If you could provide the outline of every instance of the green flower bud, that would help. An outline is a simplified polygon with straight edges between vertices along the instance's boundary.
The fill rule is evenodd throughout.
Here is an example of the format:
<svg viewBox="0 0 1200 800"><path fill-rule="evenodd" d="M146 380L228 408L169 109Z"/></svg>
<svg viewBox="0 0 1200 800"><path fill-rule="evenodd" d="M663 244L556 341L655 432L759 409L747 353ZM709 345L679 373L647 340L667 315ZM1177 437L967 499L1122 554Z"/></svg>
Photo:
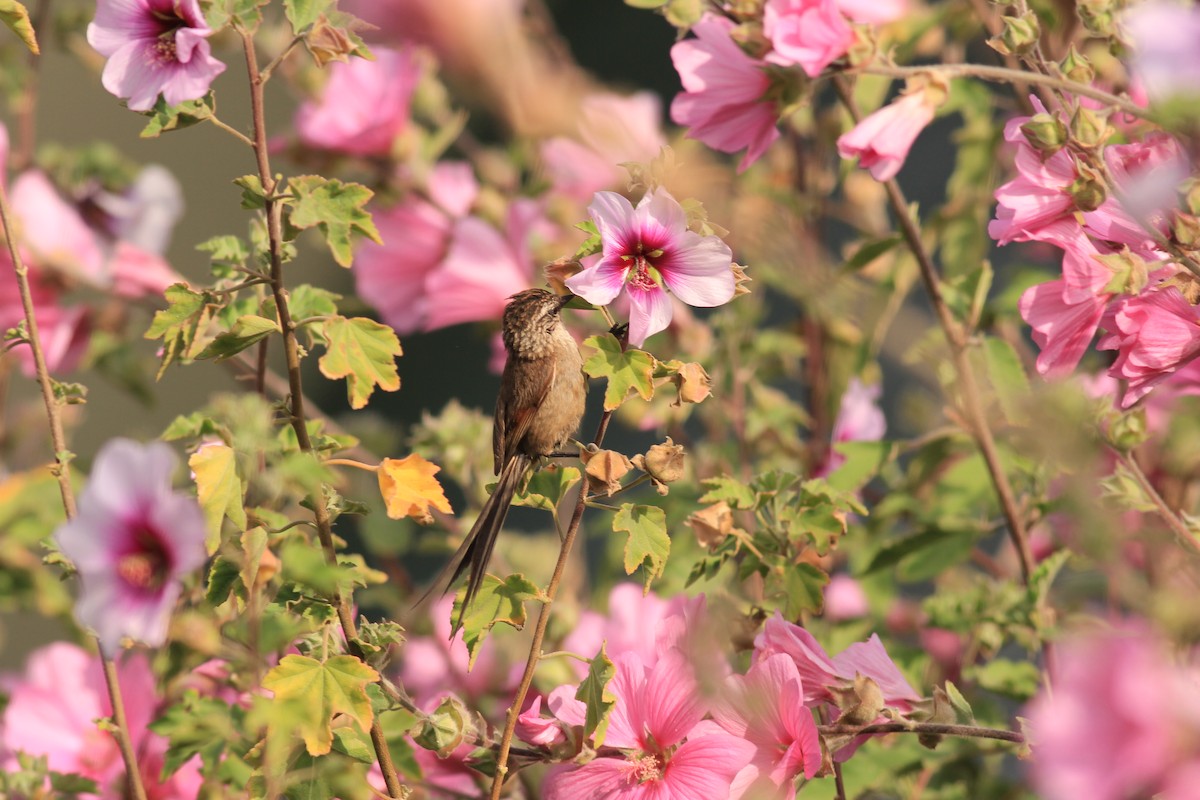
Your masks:
<svg viewBox="0 0 1200 800"><path fill-rule="evenodd" d="M1059 67L1064 76L1071 80L1081 84L1090 84L1095 76L1095 72L1089 60L1077 51L1074 44L1072 44L1065 58L1060 62Z"/></svg>
<svg viewBox="0 0 1200 800"><path fill-rule="evenodd" d="M1047 113L1037 113L1021 126L1021 130L1030 146L1045 157L1052 155L1063 147L1068 139L1068 133L1065 125L1058 118Z"/></svg>
<svg viewBox="0 0 1200 800"><path fill-rule="evenodd" d="M1177 212L1172 225L1172 235L1182 248L1192 250L1200 250L1200 218L1195 215Z"/></svg>
<svg viewBox="0 0 1200 800"><path fill-rule="evenodd" d="M1067 188L1067 192L1072 198L1077 209L1084 212L1096 210L1106 200L1106 189L1103 179L1097 171L1083 163L1077 163L1078 178Z"/></svg>
<svg viewBox="0 0 1200 800"><path fill-rule="evenodd" d="M1090 109L1080 106L1071 119L1070 128L1072 138L1079 144L1087 148L1098 148L1113 134L1113 129L1106 122L1106 112Z"/></svg>
<svg viewBox="0 0 1200 800"><path fill-rule="evenodd" d="M1032 51L1039 41L1040 35L1040 25L1035 14L1031 11L1019 17L1002 16L1005 26L1001 33L989 39L988 43L992 48L1005 55L1021 55Z"/></svg>

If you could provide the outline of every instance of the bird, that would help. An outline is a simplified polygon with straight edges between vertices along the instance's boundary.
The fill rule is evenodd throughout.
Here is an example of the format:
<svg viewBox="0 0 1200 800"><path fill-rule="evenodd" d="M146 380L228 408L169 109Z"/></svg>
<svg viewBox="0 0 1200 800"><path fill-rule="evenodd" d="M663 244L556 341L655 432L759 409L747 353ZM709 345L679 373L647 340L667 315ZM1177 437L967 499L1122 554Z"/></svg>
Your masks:
<svg viewBox="0 0 1200 800"><path fill-rule="evenodd" d="M585 409L587 385L581 354L574 339L561 320L561 311L575 295L561 295L535 287L510 296L502 318L502 338L507 354L494 414L493 440L494 472L499 476L495 488L466 537L421 601L440 585L443 594L468 572L466 591L451 635L461 628L465 614L478 594L500 530L503 526L513 497L529 468L538 458L558 453L577 430Z"/></svg>

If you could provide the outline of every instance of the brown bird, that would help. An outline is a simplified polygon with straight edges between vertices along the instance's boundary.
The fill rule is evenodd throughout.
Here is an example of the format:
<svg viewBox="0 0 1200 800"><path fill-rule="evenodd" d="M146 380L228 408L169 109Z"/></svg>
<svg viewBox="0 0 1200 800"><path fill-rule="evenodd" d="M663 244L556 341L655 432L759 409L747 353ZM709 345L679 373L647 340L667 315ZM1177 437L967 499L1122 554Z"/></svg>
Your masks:
<svg viewBox="0 0 1200 800"><path fill-rule="evenodd" d="M479 590L498 535L506 519L513 496L531 464L539 457L557 453L579 426L585 407L586 381L577 344L560 319L560 311L573 296L560 296L542 289L528 289L512 296L502 318L502 336L508 355L495 408L493 437L494 469L500 478L469 533L431 588L445 592L469 569L467 588L454 630L460 628L465 614Z"/></svg>

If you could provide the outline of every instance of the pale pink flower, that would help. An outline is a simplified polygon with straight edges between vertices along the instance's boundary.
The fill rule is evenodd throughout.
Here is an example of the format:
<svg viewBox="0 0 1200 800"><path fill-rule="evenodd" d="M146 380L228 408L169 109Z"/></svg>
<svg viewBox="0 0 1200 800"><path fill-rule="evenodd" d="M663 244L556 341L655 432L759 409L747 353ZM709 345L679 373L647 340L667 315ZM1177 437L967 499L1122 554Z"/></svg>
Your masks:
<svg viewBox="0 0 1200 800"><path fill-rule="evenodd" d="M777 611L755 640L754 658L756 662L777 654L785 654L794 660L803 683L805 703L810 706L835 700L831 688L850 686L857 673L873 679L882 692L887 706L903 712L911 711L921 699L889 657L877 635L873 634L867 641L853 644L832 659L808 630L785 620Z"/></svg>
<svg viewBox="0 0 1200 800"><path fill-rule="evenodd" d="M636 655L630 652L616 658L616 674L608 689L616 698L603 745L624 751L623 757L601 756L583 766L553 774L543 785L543 796L549 800L646 800L676 797L692 797L719 800L728 799L733 779L750 761L756 749L753 744L702 721L707 711L700 688L687 662L679 651L671 651L660 658L653 668L647 669Z"/></svg>
<svg viewBox="0 0 1200 800"><path fill-rule="evenodd" d="M1135 297L1122 298L1111 307L1100 323L1108 332L1097 344L1098 349L1119 351L1116 359L1109 371L1110 376L1129 382L1120 406L1127 409L1167 377L1200 354L1200 310L1188 302L1176 286L1152 288Z"/></svg>
<svg viewBox="0 0 1200 800"><path fill-rule="evenodd" d="M652 592L644 593L640 584L620 583L612 589L609 596L607 616L586 610L563 641L563 649L591 656L598 653L602 644L606 644L606 651L611 658L629 652L636 653L646 665L654 665L661 649L659 645L659 631L667 617L680 613L682 606L682 596L665 601Z"/></svg>
<svg viewBox="0 0 1200 800"><path fill-rule="evenodd" d="M82 589L74 611L79 622L95 631L104 652L115 655L124 636L155 647L165 641L169 619L182 588L183 578L205 562L205 518L194 498L171 489L171 477L178 460L167 444L157 443L146 445L119 438L111 440L98 452L89 481L80 496L77 516L59 527L54 536L63 554L73 562L79 574Z"/></svg>
<svg viewBox="0 0 1200 800"><path fill-rule="evenodd" d="M448 692L452 691L470 699L477 700L492 691L506 691L515 683L509 678L506 664L490 646L479 650L474 667L469 669L470 659L461 629L452 634L450 621L453 597L444 597L432 607L433 632L432 636L410 636L402 649L399 671L402 683L420 706L434 705Z"/></svg>
<svg viewBox="0 0 1200 800"><path fill-rule="evenodd" d="M1030 763L1034 787L1045 800L1119 800L1155 796L1169 787L1178 792L1181 778L1194 775L1200 752L1200 673L1195 663L1178 664L1164 641L1141 624L1127 623L1113 630L1075 636L1062 641L1056 651L1052 693L1042 692L1026 709L1033 745L1033 757ZM1188 792L1160 795L1169 798L1195 798L1197 789L1193 783Z"/></svg>
<svg viewBox="0 0 1200 800"><path fill-rule="evenodd" d="M745 676L732 675L725 682L726 695L714 705L713 716L720 726L733 735L752 743L756 749L753 761L739 772L732 785L731 798L789 798L795 795L794 779L801 774L810 779L819 771L822 761L820 741L812 711L805 706L802 681L794 661L786 655L777 654L760 660L753 664Z"/></svg>
<svg viewBox="0 0 1200 800"><path fill-rule="evenodd" d="M102 83L109 92L125 100L132 111L147 111L154 106L160 93L168 106L203 97L214 79L225 70L225 65L211 56L209 43L205 40L212 32L205 21L198 0L98 0L95 20L88 26L87 38L90 45L108 59L102 75Z"/></svg>
<svg viewBox="0 0 1200 800"><path fill-rule="evenodd" d="M688 128L688 136L724 153L746 151L738 170L744 170L761 156L779 135L776 126L779 114L777 106L767 95L771 85L763 62L750 57L731 39L732 21L713 14L705 14L692 30L696 38L677 43L671 49L672 62L680 76L684 92L676 96L671 105L671 120Z"/></svg>
<svg viewBox="0 0 1200 800"><path fill-rule="evenodd" d="M82 775L99 783L102 798L118 800L124 796L124 765L114 737L97 725L96 721L112 714L100 660L72 643L57 642L38 649L29 656L24 676L5 683L9 700L0 721L0 764L6 769L17 769L16 755L19 751L34 756L46 756L49 770ZM139 653L122 660L116 668L123 692L128 724L146 789L153 800L189 800L197 796L201 783L198 758L187 762L164 784L159 779L167 741L147 730L159 699L147 658Z"/></svg>
<svg viewBox="0 0 1200 800"><path fill-rule="evenodd" d="M840 573L831 577L824 591L824 617L832 621L841 621L859 618L867 615L870 610L868 599L860 583L848 575Z"/></svg>
<svg viewBox="0 0 1200 800"><path fill-rule="evenodd" d="M85 222L76 209L63 198L45 174L39 171L32 170L21 174L14 182L11 193L13 211L20 223L20 239L23 257L41 267L55 270L95 286L105 286L103 255L97 235Z"/></svg>
<svg viewBox="0 0 1200 800"><path fill-rule="evenodd" d="M734 297L735 285L730 248L717 236L702 236L688 229L685 211L668 192L660 188L645 195L636 208L623 196L610 192L598 192L588 210L602 238L602 254L592 258L583 271L567 280L566 285L576 294L596 305L608 305L625 289L630 303L630 343L639 348L648 337L666 328L671 321L672 307L663 286L690 306L709 307L725 304Z"/></svg>
<svg viewBox="0 0 1200 800"><path fill-rule="evenodd" d="M1171 218L1170 212L1177 207L1177 187L1190 173L1189 162L1178 142L1168 134L1156 133L1126 145L1112 145L1104 149L1103 156L1116 186L1117 192L1109 195L1101 206L1093 211L1084 213L1084 228L1089 235L1101 241L1127 245L1135 254L1150 260L1161 260L1166 256L1157 243L1152 232L1144 227L1140 219L1162 235L1167 234Z"/></svg>
<svg viewBox="0 0 1200 800"><path fill-rule="evenodd" d="M411 51L373 48L374 61L358 58L331 64L328 80L316 100L303 103L296 112L295 125L301 141L308 146L362 156L389 156L396 138L409 126L411 97L421 77L421 66Z"/></svg>
<svg viewBox="0 0 1200 800"><path fill-rule="evenodd" d="M811 77L816 77L830 64L845 54L856 39L854 30L839 8L837 0L767 0L763 15L763 32L774 48L766 57L768 61L785 66L798 65Z"/></svg>
<svg viewBox="0 0 1200 800"><path fill-rule="evenodd" d="M135 299L149 295L162 295L167 287L184 280L161 256L119 239L112 248L107 264L113 294L122 297Z"/></svg>
<svg viewBox="0 0 1200 800"><path fill-rule="evenodd" d="M868 169L876 180L887 181L894 177L903 165L910 149L917 136L935 117L935 107L926 91L916 91L905 95L861 120L853 129L839 137L837 144L839 155L843 158L858 158L860 167Z"/></svg>
<svg viewBox="0 0 1200 800"><path fill-rule="evenodd" d="M870 24L885 24L904 17L909 11L909 0L837 0L837 6L841 12L855 22Z"/></svg>
<svg viewBox="0 0 1200 800"><path fill-rule="evenodd" d="M551 746L565 741L566 737L560 719L541 717L542 696L537 695L526 709L519 715L515 730L517 737L524 742L538 746Z"/></svg>
<svg viewBox="0 0 1200 800"><path fill-rule="evenodd" d="M60 289L39 273L31 269L28 276L40 341L49 372L56 375L69 372L77 366L85 351L90 337L91 319L87 308L79 305L67 306L63 304ZM25 317L12 265L6 250L0 250L0 334L19 325ZM32 377L35 373L32 351L26 343L15 345L10 351L18 360L25 374Z"/></svg>
<svg viewBox="0 0 1200 800"><path fill-rule="evenodd" d="M449 248L443 260L426 278L427 306L425 329L432 330L462 323L500 319L509 297L532 286L534 265L530 247L531 243L552 238L556 230L547 219L539 202L522 198L514 201L509 205L503 233L479 217L466 217L458 221L452 230Z"/></svg>
<svg viewBox="0 0 1200 800"><path fill-rule="evenodd" d="M886 419L878 404L882 388L878 384L866 385L856 376L850 379L841 400L831 436L833 444L855 441L880 441L886 433ZM828 456L814 468L814 476L823 478L839 468L845 461L845 456L831 449Z"/></svg>
<svg viewBox="0 0 1200 800"><path fill-rule="evenodd" d="M545 141L540 148L541 160L556 191L582 200L590 198L596 191L617 186L627 174L619 165L629 162L643 163L652 160L666 143L661 128L661 100L652 92L640 92L627 96L604 92L591 94L584 98L579 109L578 135L574 137L558 136Z"/></svg>
<svg viewBox="0 0 1200 800"><path fill-rule="evenodd" d="M1130 6L1121 16L1120 21L1131 42L1130 69L1137 82L1155 103L1176 97L1195 98L1200 84L1200 54L1195 45L1200 39L1200 10L1193 5L1163 0L1149 0Z"/></svg>

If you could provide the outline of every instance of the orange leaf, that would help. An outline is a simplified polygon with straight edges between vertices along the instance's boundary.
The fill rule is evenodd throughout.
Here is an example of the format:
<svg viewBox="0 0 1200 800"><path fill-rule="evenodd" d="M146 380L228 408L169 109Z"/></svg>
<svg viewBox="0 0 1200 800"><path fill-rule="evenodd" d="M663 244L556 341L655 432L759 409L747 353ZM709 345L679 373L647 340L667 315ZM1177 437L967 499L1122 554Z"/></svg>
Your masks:
<svg viewBox="0 0 1200 800"><path fill-rule="evenodd" d="M402 459L384 459L379 466L377 473L381 492L389 517L395 519L409 517L424 525L432 522L430 506L445 513L453 513L449 503L440 484L434 476L441 468L417 454L412 454Z"/></svg>

